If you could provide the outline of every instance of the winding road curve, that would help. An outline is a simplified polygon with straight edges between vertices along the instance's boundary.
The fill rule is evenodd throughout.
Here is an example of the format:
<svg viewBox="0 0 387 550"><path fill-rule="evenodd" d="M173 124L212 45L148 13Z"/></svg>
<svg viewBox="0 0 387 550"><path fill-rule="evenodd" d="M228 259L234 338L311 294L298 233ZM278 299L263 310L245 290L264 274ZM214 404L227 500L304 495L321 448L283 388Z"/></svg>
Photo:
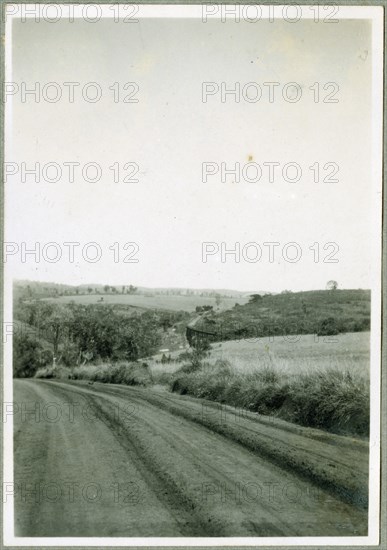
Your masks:
<svg viewBox="0 0 387 550"><path fill-rule="evenodd" d="M368 448L364 442L256 417L251 413L238 414L229 408L162 391L94 383L31 380L15 380L13 397L18 409L14 418L15 481L15 535L20 536L190 537L325 536L365 535L367 531L367 494Z"/></svg>

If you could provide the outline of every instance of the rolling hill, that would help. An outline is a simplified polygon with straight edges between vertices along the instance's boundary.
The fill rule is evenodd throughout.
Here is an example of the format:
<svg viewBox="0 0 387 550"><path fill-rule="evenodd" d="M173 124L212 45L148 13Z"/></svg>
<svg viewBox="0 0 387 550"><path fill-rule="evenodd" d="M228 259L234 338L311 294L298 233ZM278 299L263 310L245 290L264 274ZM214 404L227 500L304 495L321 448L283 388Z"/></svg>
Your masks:
<svg viewBox="0 0 387 550"><path fill-rule="evenodd" d="M371 294L369 290L356 289L352 290L335 290L310 291L293 293L287 292L275 295L257 296L255 300L243 305L235 305L232 309L217 313L210 313L202 316L195 323L194 330L214 334L214 340L225 340L272 335L291 334L310 334L320 331L321 327L329 325L331 330L339 332L355 332L366 331L370 329L370 314Z"/></svg>

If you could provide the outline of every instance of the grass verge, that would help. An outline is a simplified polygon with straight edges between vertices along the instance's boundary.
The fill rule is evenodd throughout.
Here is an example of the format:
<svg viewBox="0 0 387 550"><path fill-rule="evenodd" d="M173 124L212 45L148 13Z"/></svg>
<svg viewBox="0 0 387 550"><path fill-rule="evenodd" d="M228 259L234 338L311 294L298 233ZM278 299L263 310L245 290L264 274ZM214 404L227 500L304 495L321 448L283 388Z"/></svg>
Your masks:
<svg viewBox="0 0 387 550"><path fill-rule="evenodd" d="M273 415L288 421L305 426L321 429L344 435L354 435L364 437L369 436L369 380L355 372L332 368L294 375L282 373L274 367L266 367L251 373L235 372L228 361L219 360L214 364L203 363L201 368L194 370L184 367L175 373L170 379L170 389L175 392L234 406L264 415Z"/></svg>

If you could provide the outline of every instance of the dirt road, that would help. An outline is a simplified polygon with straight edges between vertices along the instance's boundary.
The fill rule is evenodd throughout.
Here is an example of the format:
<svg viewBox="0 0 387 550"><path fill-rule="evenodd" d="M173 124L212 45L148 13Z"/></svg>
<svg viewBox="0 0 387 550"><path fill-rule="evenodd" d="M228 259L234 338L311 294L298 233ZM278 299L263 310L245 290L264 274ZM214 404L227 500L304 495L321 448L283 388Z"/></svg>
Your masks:
<svg viewBox="0 0 387 550"><path fill-rule="evenodd" d="M332 536L365 535L367 531L367 486L368 448L364 442L255 417L194 399L161 391L110 385L34 380L16 380L14 386L15 416L15 535L20 536L176 536L247 536Z"/></svg>

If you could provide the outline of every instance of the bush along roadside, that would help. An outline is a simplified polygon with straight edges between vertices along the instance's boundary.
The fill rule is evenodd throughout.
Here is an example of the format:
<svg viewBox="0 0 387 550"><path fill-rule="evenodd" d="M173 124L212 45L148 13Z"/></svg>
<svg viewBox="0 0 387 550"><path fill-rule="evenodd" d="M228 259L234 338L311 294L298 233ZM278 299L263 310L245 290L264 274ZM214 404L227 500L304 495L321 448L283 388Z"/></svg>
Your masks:
<svg viewBox="0 0 387 550"><path fill-rule="evenodd" d="M45 378L47 379L54 378L76 380L87 380L91 382L96 382L118 384L123 384L131 386L148 386L152 384L152 378L151 373L147 364L138 362L118 362L116 363L105 363L98 365L87 365L75 367L71 369L64 367L48 367L38 370L35 376L37 378Z"/></svg>

